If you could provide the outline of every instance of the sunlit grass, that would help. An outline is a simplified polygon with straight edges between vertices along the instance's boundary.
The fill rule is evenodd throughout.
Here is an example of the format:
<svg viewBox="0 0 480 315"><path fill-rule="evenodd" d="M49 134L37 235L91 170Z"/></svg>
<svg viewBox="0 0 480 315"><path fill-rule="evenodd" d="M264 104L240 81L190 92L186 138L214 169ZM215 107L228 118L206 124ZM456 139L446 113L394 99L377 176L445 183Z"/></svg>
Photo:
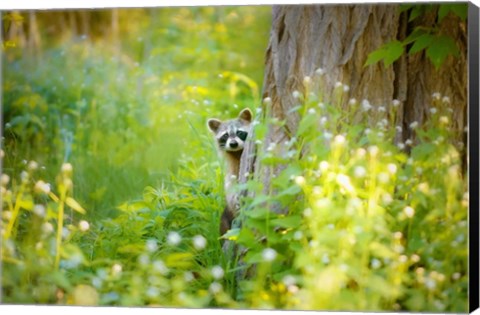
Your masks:
<svg viewBox="0 0 480 315"><path fill-rule="evenodd" d="M395 145L393 139L403 129L396 125L399 100L377 107L366 100L346 99L349 87L338 81L331 102L323 98L321 69L303 80L307 93L292 92L299 105L290 112L299 116L299 129L283 143L263 143L270 124L281 126L286 123L278 119L262 120L262 110L256 110L255 139L261 169L283 166L267 193L252 173L245 187L256 195L244 200L242 228L228 232L230 240L245 247L241 264L223 254L220 244L219 219L224 203L222 164L206 126L207 117L234 117L241 107L257 108L261 80L264 46L251 44L253 33L267 39L269 10L223 8L224 16L212 8L167 10L148 35L136 24L123 44L123 54L117 55L105 42L80 39L44 50L41 66L19 58L8 64L4 82L4 138L2 142L2 301L6 303L47 303L93 305L314 309L319 310L392 310L465 312L467 304L467 174L460 161L463 146L457 142L447 96L436 93L426 121L409 124L416 137ZM143 53L146 35L159 42L148 54ZM256 275L250 279L236 282L237 272ZM263 108L267 110L272 100L266 97ZM281 214L270 212L270 208L286 210Z"/></svg>

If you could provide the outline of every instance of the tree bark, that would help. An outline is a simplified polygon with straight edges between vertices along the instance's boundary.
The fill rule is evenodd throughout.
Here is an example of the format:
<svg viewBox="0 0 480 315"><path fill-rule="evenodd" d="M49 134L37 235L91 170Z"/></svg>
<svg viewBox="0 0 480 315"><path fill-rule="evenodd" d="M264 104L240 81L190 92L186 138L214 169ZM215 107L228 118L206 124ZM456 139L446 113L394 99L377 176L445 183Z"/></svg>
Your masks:
<svg viewBox="0 0 480 315"><path fill-rule="evenodd" d="M459 57L448 57L440 69L436 70L423 52L410 55L405 54L391 66L385 67L383 62L364 67L368 54L385 44L396 39L402 40L417 25L432 25L436 20L436 12L427 14L413 23L407 21L406 12L400 13L398 5L321 5L299 6L274 6L271 32L267 50L263 92L263 97L269 97L272 102L261 104L262 112L271 118L286 119L285 127L270 126L265 139L261 139L266 147L271 143L280 143L289 139L289 134L295 134L300 118L297 113L287 114L298 103L292 94L295 90L307 93L303 80L305 76L314 77L316 69L322 68L325 72L321 89L327 102L333 94L336 82L340 82L349 86L348 98L354 98L359 101L366 99L374 106L384 106L388 109L395 98L403 103L398 111L396 124L402 126L403 133L398 133L395 140L404 141L413 137L408 127L414 121L423 122L431 105L433 92L439 92L450 97L452 110L454 110L455 126L461 140L466 121L466 24L451 14L441 22L440 28L443 33L454 37L461 52ZM250 143L245 148L241 163L240 182L245 182L244 173L255 174L257 179L262 182L266 193L270 186L270 179L281 171L282 167L266 168L255 161L256 151L254 143Z"/></svg>

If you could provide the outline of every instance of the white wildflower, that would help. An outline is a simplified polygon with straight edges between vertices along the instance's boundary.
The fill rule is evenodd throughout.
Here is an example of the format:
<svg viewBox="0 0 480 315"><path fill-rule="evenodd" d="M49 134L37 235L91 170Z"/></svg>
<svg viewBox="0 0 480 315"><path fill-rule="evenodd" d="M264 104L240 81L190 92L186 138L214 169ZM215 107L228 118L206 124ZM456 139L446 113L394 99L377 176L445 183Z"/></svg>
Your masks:
<svg viewBox="0 0 480 315"><path fill-rule="evenodd" d="M392 196L388 193L384 193L382 196L382 202L387 205L391 203L393 200Z"/></svg>
<svg viewBox="0 0 480 315"><path fill-rule="evenodd" d="M448 124L449 122L449 120L447 116L441 116L439 119L440 123L443 124Z"/></svg>
<svg viewBox="0 0 480 315"><path fill-rule="evenodd" d="M396 131L400 133L401 131L402 133L402 127L398 125L394 128L396 128Z"/></svg>
<svg viewBox="0 0 480 315"><path fill-rule="evenodd" d="M44 206L40 204L36 204L33 209L33 211L36 215L40 217L44 217L46 212L46 210Z"/></svg>
<svg viewBox="0 0 480 315"><path fill-rule="evenodd" d="M323 253L322 259L322 263L325 264L325 265L330 263L330 258L328 254L326 252L324 255Z"/></svg>
<svg viewBox="0 0 480 315"><path fill-rule="evenodd" d="M73 168L72 164L68 163L64 163L61 168L62 173L68 174L72 173L73 169Z"/></svg>
<svg viewBox="0 0 480 315"><path fill-rule="evenodd" d="M52 224L48 222L44 222L46 223L42 224L42 231L46 234L51 234L49 233L53 232L54 228Z"/></svg>
<svg viewBox="0 0 480 315"><path fill-rule="evenodd" d="M386 108L383 106L379 106L378 109L379 112L386 112Z"/></svg>
<svg viewBox="0 0 480 315"><path fill-rule="evenodd" d="M293 236L294 239L296 240L300 240L303 236L303 235L302 231L296 231Z"/></svg>
<svg viewBox="0 0 480 315"><path fill-rule="evenodd" d="M168 268L162 260L155 260L152 264L152 265L154 271L159 273L163 275L166 275L168 272L169 271Z"/></svg>
<svg viewBox="0 0 480 315"><path fill-rule="evenodd" d="M398 231L393 234L394 238L398 240L402 239L403 235L403 233L399 231Z"/></svg>
<svg viewBox="0 0 480 315"><path fill-rule="evenodd" d="M338 174L336 178L337 183L348 192L353 192L354 190L354 188L351 183L350 178L346 175L342 174Z"/></svg>
<svg viewBox="0 0 480 315"><path fill-rule="evenodd" d="M151 286L145 291L147 292L145 292L148 297L153 298L158 297L160 293L160 290L158 288Z"/></svg>
<svg viewBox="0 0 480 315"><path fill-rule="evenodd" d="M346 92L347 92L351 89L350 88L348 85L344 85L343 87L343 91Z"/></svg>
<svg viewBox="0 0 480 315"><path fill-rule="evenodd" d="M193 237L193 244L195 248L195 249L200 250L205 248L207 243L207 242L206 238L201 235L197 235Z"/></svg>
<svg viewBox="0 0 480 315"><path fill-rule="evenodd" d="M432 94L433 99L438 100L442 99L441 98L441 94L438 92L436 92Z"/></svg>
<svg viewBox="0 0 480 315"><path fill-rule="evenodd" d="M38 168L38 163L35 161L30 161L28 165L28 169L32 171L37 170Z"/></svg>
<svg viewBox="0 0 480 315"><path fill-rule="evenodd" d="M344 145L346 141L345 137L342 135L339 135L335 136L334 140L334 144L338 145L339 146Z"/></svg>
<svg viewBox="0 0 480 315"><path fill-rule="evenodd" d="M351 98L348 103L351 107L352 106L356 104L357 102L358 101L354 98Z"/></svg>
<svg viewBox="0 0 480 315"><path fill-rule="evenodd" d="M410 129L414 129L418 127L418 123L419 122L416 121L412 122L409 126Z"/></svg>
<svg viewBox="0 0 480 315"><path fill-rule="evenodd" d="M319 68L317 69L316 69L315 73L320 76L324 75L326 72L323 68Z"/></svg>
<svg viewBox="0 0 480 315"><path fill-rule="evenodd" d="M357 166L356 168L355 166L354 172L354 176L357 178L361 178L365 177L366 173L366 169L362 166Z"/></svg>
<svg viewBox="0 0 480 315"><path fill-rule="evenodd" d="M394 99L392 102L393 107L398 107L401 103L398 99Z"/></svg>
<svg viewBox="0 0 480 315"><path fill-rule="evenodd" d="M167 243L170 245L174 246L179 244L180 243L182 239L179 233L174 231L171 231L167 236Z"/></svg>
<svg viewBox="0 0 480 315"><path fill-rule="evenodd" d="M408 206L403 209L404 214L409 218L412 218L414 216L415 212L415 211L412 207Z"/></svg>
<svg viewBox="0 0 480 315"><path fill-rule="evenodd" d="M450 103L450 98L448 96L444 96L442 99L442 102L445 103Z"/></svg>
<svg viewBox="0 0 480 315"><path fill-rule="evenodd" d="M308 110L308 114L314 115L316 112L317 111L313 108L311 108Z"/></svg>
<svg viewBox="0 0 480 315"><path fill-rule="evenodd" d="M10 177L6 174L2 174L0 178L0 182L2 186L6 186L9 182L10 181Z"/></svg>
<svg viewBox="0 0 480 315"><path fill-rule="evenodd" d="M319 102L317 105L317 107L321 108L319 109L324 109L325 108L325 104L323 102Z"/></svg>
<svg viewBox="0 0 480 315"><path fill-rule="evenodd" d="M370 146L368 149L369 154L373 157L377 156L379 152L379 148L376 146Z"/></svg>
<svg viewBox="0 0 480 315"><path fill-rule="evenodd" d="M119 264L117 263L113 265L112 268L112 273L115 275L120 274L122 271L122 266Z"/></svg>
<svg viewBox="0 0 480 315"><path fill-rule="evenodd" d="M382 172L378 174L378 178L379 182L384 184L388 182L390 178L388 174L389 173Z"/></svg>
<svg viewBox="0 0 480 315"><path fill-rule="evenodd" d="M371 109L372 107L368 100L364 99L361 104L362 108L363 111L367 111Z"/></svg>
<svg viewBox="0 0 480 315"><path fill-rule="evenodd" d="M150 260L149 256L146 254L141 254L138 258L138 263L141 265L145 266L149 264Z"/></svg>
<svg viewBox="0 0 480 315"><path fill-rule="evenodd" d="M320 123L323 127L325 125L328 120L327 117L323 116L320 118Z"/></svg>
<svg viewBox="0 0 480 315"><path fill-rule="evenodd" d="M157 241L154 239L148 239L146 242L146 243L145 247L148 252L155 252L158 248Z"/></svg>
<svg viewBox="0 0 480 315"><path fill-rule="evenodd" d="M301 93L297 90L295 90L294 92L293 90L292 96L297 99L299 99L301 97Z"/></svg>
<svg viewBox="0 0 480 315"><path fill-rule="evenodd" d="M411 146L413 143L414 142L410 139L408 139L405 141L405 145Z"/></svg>
<svg viewBox="0 0 480 315"><path fill-rule="evenodd" d="M224 277L224 271L222 267L217 265L215 266L213 266L211 270L211 273L214 279L218 280Z"/></svg>
<svg viewBox="0 0 480 315"><path fill-rule="evenodd" d="M360 158L361 158L365 157L366 153L366 150L363 148L359 148L358 150L357 148L356 155Z"/></svg>
<svg viewBox="0 0 480 315"><path fill-rule="evenodd" d="M416 263L420 261L420 259L419 255L415 254L413 254L410 258L412 262Z"/></svg>
<svg viewBox="0 0 480 315"><path fill-rule="evenodd" d="M34 189L37 193L42 193L46 194L50 193L50 185L41 180L40 180L36 182Z"/></svg>
<svg viewBox="0 0 480 315"><path fill-rule="evenodd" d="M371 265L373 269L377 269L381 267L381 263L378 259L374 258L371 261Z"/></svg>
<svg viewBox="0 0 480 315"><path fill-rule="evenodd" d="M296 176L295 179L294 178L296 184L300 186L301 186L305 185L306 181L304 177L302 176Z"/></svg>
<svg viewBox="0 0 480 315"><path fill-rule="evenodd" d="M306 217L310 217L312 214L312 209L310 208L305 208L303 212L304 216Z"/></svg>
<svg viewBox="0 0 480 315"><path fill-rule="evenodd" d="M303 84L306 85L310 85L311 81L312 83L311 77L307 76L305 76L303 80Z"/></svg>
<svg viewBox="0 0 480 315"><path fill-rule="evenodd" d="M88 222L84 220L81 220L79 223L79 230L83 232L87 231L88 230L90 226Z"/></svg>
<svg viewBox="0 0 480 315"><path fill-rule="evenodd" d="M341 82L337 81L335 84L335 88L341 88L343 84Z"/></svg>
<svg viewBox="0 0 480 315"><path fill-rule="evenodd" d="M390 174L392 174L392 175L396 173L397 171L397 165L393 163L389 163L387 166L387 168Z"/></svg>
<svg viewBox="0 0 480 315"><path fill-rule="evenodd" d="M23 182L27 182L29 178L29 176L27 172L26 171L22 171L20 175L21 181Z"/></svg>
<svg viewBox="0 0 480 315"><path fill-rule="evenodd" d="M263 250L262 255L263 259L267 262L271 262L272 261L276 258L277 254L277 252L273 249L271 248L267 248Z"/></svg>
<svg viewBox="0 0 480 315"><path fill-rule="evenodd" d="M436 114L438 110L437 109L436 107L431 107L429 110L431 114Z"/></svg>
<svg viewBox="0 0 480 315"><path fill-rule="evenodd" d="M213 294L215 294L219 293L222 289L222 285L220 283L216 282L212 282L209 287L209 292Z"/></svg>
<svg viewBox="0 0 480 315"><path fill-rule="evenodd" d="M296 284L296 280L294 276L290 275L285 275L282 279L283 284L287 287L291 286Z"/></svg>
<svg viewBox="0 0 480 315"><path fill-rule="evenodd" d="M427 289L431 290L435 289L436 285L436 281L433 279L429 277L428 277L425 282L425 287L426 285Z"/></svg>
<svg viewBox="0 0 480 315"><path fill-rule="evenodd" d="M326 131L323 135L323 136L326 140L330 140L333 136L331 133L327 132Z"/></svg>
<svg viewBox="0 0 480 315"><path fill-rule="evenodd" d="M192 272L188 271L187 270L184 274L184 280L187 282L192 282L190 281L194 280L194 276Z"/></svg>
<svg viewBox="0 0 480 315"><path fill-rule="evenodd" d="M326 172L324 171L328 170L329 166L330 166L328 162L326 161L321 161L319 164L319 168L322 172Z"/></svg>

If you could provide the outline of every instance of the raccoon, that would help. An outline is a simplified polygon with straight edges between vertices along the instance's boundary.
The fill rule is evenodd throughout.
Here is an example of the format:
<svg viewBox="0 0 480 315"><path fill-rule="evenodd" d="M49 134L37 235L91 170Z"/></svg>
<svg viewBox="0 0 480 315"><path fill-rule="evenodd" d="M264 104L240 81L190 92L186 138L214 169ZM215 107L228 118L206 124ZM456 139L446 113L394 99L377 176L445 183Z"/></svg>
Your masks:
<svg viewBox="0 0 480 315"><path fill-rule="evenodd" d="M225 174L225 180L226 206L222 214L220 226L220 233L222 235L231 228L231 224L235 216L238 207L236 203L237 196L231 192L231 188L236 182L239 175L240 161L243 151L246 139L250 133L251 124L253 115L249 108L244 108L239 114L237 118L225 121L214 118L209 119L207 123L209 130L214 134L219 150L226 159L227 168Z"/></svg>

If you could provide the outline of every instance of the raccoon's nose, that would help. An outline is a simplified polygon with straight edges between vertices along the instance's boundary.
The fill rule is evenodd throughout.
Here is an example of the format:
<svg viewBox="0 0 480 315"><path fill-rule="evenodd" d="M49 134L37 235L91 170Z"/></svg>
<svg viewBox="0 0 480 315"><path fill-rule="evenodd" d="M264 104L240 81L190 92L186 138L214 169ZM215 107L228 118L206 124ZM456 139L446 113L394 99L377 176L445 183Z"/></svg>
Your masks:
<svg viewBox="0 0 480 315"><path fill-rule="evenodd" d="M237 142L233 140L233 141L230 142L230 147L233 148L237 148L238 147L238 143Z"/></svg>

